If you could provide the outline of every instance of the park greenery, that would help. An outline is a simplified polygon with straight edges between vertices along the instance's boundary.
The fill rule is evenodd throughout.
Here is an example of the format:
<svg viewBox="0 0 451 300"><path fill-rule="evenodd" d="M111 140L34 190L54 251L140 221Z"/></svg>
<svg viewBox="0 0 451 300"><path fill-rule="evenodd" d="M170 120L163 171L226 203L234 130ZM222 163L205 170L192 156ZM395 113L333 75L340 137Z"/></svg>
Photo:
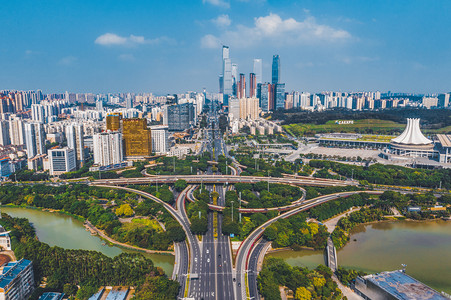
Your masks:
<svg viewBox="0 0 451 300"><path fill-rule="evenodd" d="M210 192L204 188L202 190L196 189L193 194L196 200L194 203L186 202L186 212L191 224L190 227L191 231L196 234L205 234L208 229L208 222L207 218L208 212L208 204L210 201Z"/></svg>
<svg viewBox="0 0 451 300"><path fill-rule="evenodd" d="M290 124L296 124L300 127L307 125L306 129L298 134L313 135L320 132L330 132L331 129L320 127L331 121L342 120L354 120L356 126L347 128L342 126L338 127L341 132L346 131L364 133L393 134L401 132L404 127L407 118L421 118L422 124L422 130L426 133L447 133L451 131L451 118L449 118L449 111L446 109L405 108L388 109L368 111L355 111L341 108L337 108L321 112L315 112L305 111L298 109L275 111L270 118L278 120L283 120L284 127L291 131ZM380 122L365 127L359 126L360 123L364 125L367 120L375 120ZM333 132L338 130L334 127Z"/></svg>
<svg viewBox="0 0 451 300"><path fill-rule="evenodd" d="M364 185L375 184L416 187L439 188L440 186L445 189L451 189L451 169L436 169L432 170L422 169L415 169L392 165L373 164L367 167L347 164L329 161L317 160L310 160L309 165L314 168L333 171L335 173L344 177L360 180L360 183ZM315 175L319 173L318 171Z"/></svg>
<svg viewBox="0 0 451 300"><path fill-rule="evenodd" d="M361 193L357 194L354 194L344 198L339 198L335 200L324 203L309 210L309 216L318 220L319 221L323 221L348 210L353 207L359 207L373 204L375 202L375 198L366 193Z"/></svg>
<svg viewBox="0 0 451 300"><path fill-rule="evenodd" d="M161 204L156 203L149 199L142 199L136 195L121 190L96 187L80 184L76 184L57 186L39 185L27 186L6 185L0 186L0 202L5 205L11 204L13 205L30 206L47 209L58 210L75 216L83 220L87 220L95 226L117 241L148 249L163 250L169 250L174 241L184 241L185 235L182 228L163 207ZM122 223L117 215L127 217L134 216L155 219L165 225L166 231L159 230L154 227L144 223ZM159 190L160 195L169 193L173 202L173 194L166 188ZM147 187L150 191L158 195L154 189Z"/></svg>
<svg viewBox="0 0 451 300"><path fill-rule="evenodd" d="M187 155L184 159L180 159L176 157L160 157L155 160L146 170L148 174L155 175L159 174L162 175L194 175L198 172L205 172L209 166L209 162L211 159L211 154L208 152L203 152L202 155L197 156Z"/></svg>
<svg viewBox="0 0 451 300"><path fill-rule="evenodd" d="M290 247L294 249L297 249L304 246L307 247L311 247L315 249L321 249L325 248L329 234L326 227L313 222L306 222L306 214L299 214L285 219L280 219L272 224L265 230L263 235L265 239L272 242L272 247L275 248Z"/></svg>
<svg viewBox="0 0 451 300"><path fill-rule="evenodd" d="M13 218L3 213L0 223L6 230L11 230L10 236L13 250L18 259L24 258L33 261L34 275L37 285L44 281L46 285L45 289L39 288L34 295L35 300L42 291L63 291L69 296L75 296L81 300L87 299L103 285L123 285L136 287L137 299L175 299L179 289L179 284L169 279L160 268L154 266L151 260L140 254L123 253L113 258L108 257L99 252L93 251L65 249L56 246L52 247L38 240L34 229L27 219L21 218Z"/></svg>
<svg viewBox="0 0 451 300"><path fill-rule="evenodd" d="M257 281L260 294L267 300L277 300L281 299L279 286L284 286L291 290L295 299L299 300L310 299L342 299L342 294L336 283L332 279L332 271L323 265L319 265L316 269L312 270L300 267L293 267L289 265L282 259L269 257L265 259L262 269L258 276Z"/></svg>

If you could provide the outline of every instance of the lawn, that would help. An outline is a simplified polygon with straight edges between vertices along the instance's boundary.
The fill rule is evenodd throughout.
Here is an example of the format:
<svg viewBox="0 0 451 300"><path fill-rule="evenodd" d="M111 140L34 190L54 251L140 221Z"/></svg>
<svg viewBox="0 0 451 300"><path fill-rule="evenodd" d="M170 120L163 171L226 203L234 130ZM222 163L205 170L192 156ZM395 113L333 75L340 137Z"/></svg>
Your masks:
<svg viewBox="0 0 451 300"><path fill-rule="evenodd" d="M132 223L141 224L152 228L158 231L158 232L162 232L163 230L159 223L156 220L152 219L134 219L133 218Z"/></svg>
<svg viewBox="0 0 451 300"><path fill-rule="evenodd" d="M355 120L353 124L336 124L334 119L322 125L310 124L304 124L300 123L287 125L283 125L284 129L298 136L307 135L313 135L319 133L341 132L346 133L352 133L383 134L391 134L395 135L403 131L406 125L397 123L392 121L372 119L365 120Z"/></svg>

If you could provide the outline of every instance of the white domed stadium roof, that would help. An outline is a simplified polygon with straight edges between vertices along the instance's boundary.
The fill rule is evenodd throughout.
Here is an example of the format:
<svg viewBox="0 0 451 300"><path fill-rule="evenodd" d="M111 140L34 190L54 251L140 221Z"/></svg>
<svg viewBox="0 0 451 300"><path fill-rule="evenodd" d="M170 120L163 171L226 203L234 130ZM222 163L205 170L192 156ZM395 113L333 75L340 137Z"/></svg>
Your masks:
<svg viewBox="0 0 451 300"><path fill-rule="evenodd" d="M411 118L407 118L407 125L403 133L399 136L393 139L391 141L399 144L414 145L424 145L431 144L434 142L429 139L425 137L422 133L420 129L420 125L419 124L420 120L419 118L415 119Z"/></svg>

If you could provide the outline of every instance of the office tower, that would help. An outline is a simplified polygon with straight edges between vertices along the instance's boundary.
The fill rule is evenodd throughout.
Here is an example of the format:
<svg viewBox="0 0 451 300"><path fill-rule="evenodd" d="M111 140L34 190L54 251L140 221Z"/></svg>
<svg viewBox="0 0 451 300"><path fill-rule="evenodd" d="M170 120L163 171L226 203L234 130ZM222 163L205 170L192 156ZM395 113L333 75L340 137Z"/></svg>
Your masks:
<svg viewBox="0 0 451 300"><path fill-rule="evenodd" d="M272 69L272 84L276 84L280 83L281 75L280 70L281 72L280 59L279 55L275 55L273 56Z"/></svg>
<svg viewBox="0 0 451 300"><path fill-rule="evenodd" d="M132 119L124 119L122 125L122 129L124 144L124 153L126 158L133 157L142 157L151 156L152 150L151 131L147 127L147 119L142 119L134 118Z"/></svg>
<svg viewBox="0 0 451 300"><path fill-rule="evenodd" d="M279 83L274 85L274 91L275 89L274 96L274 109L276 110L285 108L285 84L283 83Z"/></svg>
<svg viewBox="0 0 451 300"><path fill-rule="evenodd" d="M262 84L258 84L258 88L259 104L263 112L267 112L270 111L270 105L271 93L271 89L272 85L268 83L264 83Z"/></svg>
<svg viewBox="0 0 451 300"><path fill-rule="evenodd" d="M168 126L164 126L159 125L155 126L151 126L150 129L151 131L152 149L153 152L159 154L165 154L170 151L169 150L169 141Z"/></svg>
<svg viewBox="0 0 451 300"><path fill-rule="evenodd" d="M447 94L440 94L438 97L438 106L441 107L445 107L445 108L449 106L450 93L449 95L449 93Z"/></svg>
<svg viewBox="0 0 451 300"><path fill-rule="evenodd" d="M236 63L232 63L232 92L233 96L237 96L238 90L238 66Z"/></svg>
<svg viewBox="0 0 451 300"><path fill-rule="evenodd" d="M226 95L232 95L233 91L232 72L232 65L231 60L229 54L229 47L227 46L223 46L222 50L223 70L222 77L223 75L223 85L222 83L223 90L223 94Z"/></svg>
<svg viewBox="0 0 451 300"><path fill-rule="evenodd" d="M7 263L4 267L2 273L0 277L0 299L10 300L23 299L28 299L32 293L34 289L34 277L32 263L30 260L22 259L21 260Z"/></svg>
<svg viewBox="0 0 451 300"><path fill-rule="evenodd" d="M76 156L77 166L82 167L84 163L85 158L84 157L84 136L83 125L81 124L77 124L73 123L73 124L67 126L65 132L66 130L67 147L74 150Z"/></svg>
<svg viewBox="0 0 451 300"><path fill-rule="evenodd" d="M256 97L256 90L257 86L256 77L255 73L250 73L249 78L249 97L251 98Z"/></svg>
<svg viewBox="0 0 451 300"><path fill-rule="evenodd" d="M28 158L31 158L37 155L45 154L45 141L43 123L33 122L31 123L25 123L24 130L24 134L27 151Z"/></svg>
<svg viewBox="0 0 451 300"><path fill-rule="evenodd" d="M241 73L240 74L240 78L238 88L238 95L237 95L239 99L247 97L246 96L246 87L245 78L245 74Z"/></svg>
<svg viewBox="0 0 451 300"><path fill-rule="evenodd" d="M0 123L0 145L4 146L9 145L11 144L9 128L9 122L5 120L1 120Z"/></svg>
<svg viewBox="0 0 451 300"><path fill-rule="evenodd" d="M114 131L118 131L120 128L122 115L119 113L111 113L113 114L108 114L106 118L106 129L109 130Z"/></svg>
<svg viewBox="0 0 451 300"><path fill-rule="evenodd" d="M93 138L94 158L94 163L100 166L107 166L121 163L123 160L123 151L122 134L119 132L106 132L102 133L94 134Z"/></svg>
<svg viewBox="0 0 451 300"><path fill-rule="evenodd" d="M260 83L262 83L262 59L254 59L253 62L253 73L255 74L256 80L256 85Z"/></svg>
<svg viewBox="0 0 451 300"><path fill-rule="evenodd" d="M223 75L220 75L219 78L219 93L223 94L224 90L223 83Z"/></svg>
<svg viewBox="0 0 451 300"><path fill-rule="evenodd" d="M167 107L167 123L169 131L183 131L189 129L192 125L196 125L194 123L195 112L194 114L194 107L193 103L183 103L185 104L173 105Z"/></svg>
<svg viewBox="0 0 451 300"><path fill-rule="evenodd" d="M9 121L9 135L11 140L11 144L14 145L23 145L25 144L24 133L24 125L23 120L14 115L12 115Z"/></svg>
<svg viewBox="0 0 451 300"><path fill-rule="evenodd" d="M52 149L48 151L49 163L49 171L50 175L54 176L60 175L64 173L74 171L76 168L76 157L75 150L67 147L60 149Z"/></svg>
<svg viewBox="0 0 451 300"><path fill-rule="evenodd" d="M240 106L240 119L245 120L255 120L258 118L259 106L259 100L256 98L242 98L239 100Z"/></svg>
<svg viewBox="0 0 451 300"><path fill-rule="evenodd" d="M236 98L231 98L229 101L229 108L228 113L229 121L232 122L240 119L240 100Z"/></svg>

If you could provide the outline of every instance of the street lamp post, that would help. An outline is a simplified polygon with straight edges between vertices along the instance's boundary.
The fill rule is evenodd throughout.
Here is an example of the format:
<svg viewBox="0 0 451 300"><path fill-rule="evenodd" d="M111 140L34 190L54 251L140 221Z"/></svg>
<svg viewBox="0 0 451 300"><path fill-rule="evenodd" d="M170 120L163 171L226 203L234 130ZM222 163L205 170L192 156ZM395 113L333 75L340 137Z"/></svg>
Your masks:
<svg viewBox="0 0 451 300"><path fill-rule="evenodd" d="M268 194L269 192L269 169L268 171Z"/></svg>
<svg viewBox="0 0 451 300"><path fill-rule="evenodd" d="M233 221L233 207L234 201L233 200L231 201L232 205L231 217L232 223Z"/></svg>

